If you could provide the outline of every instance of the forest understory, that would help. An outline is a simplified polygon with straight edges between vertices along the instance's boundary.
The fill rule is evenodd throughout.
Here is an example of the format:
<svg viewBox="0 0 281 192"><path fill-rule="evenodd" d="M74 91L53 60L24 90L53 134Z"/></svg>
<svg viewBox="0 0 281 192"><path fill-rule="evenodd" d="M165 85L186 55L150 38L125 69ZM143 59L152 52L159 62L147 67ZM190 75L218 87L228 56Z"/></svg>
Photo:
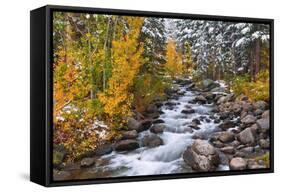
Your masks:
<svg viewBox="0 0 281 192"><path fill-rule="evenodd" d="M270 136L269 45L269 26L263 24L239 23L220 21L213 21L153 18L56 12L54 13L53 30L54 59L53 68L54 84L53 161L53 180L67 180L127 176L220 171L270 168Z"/></svg>

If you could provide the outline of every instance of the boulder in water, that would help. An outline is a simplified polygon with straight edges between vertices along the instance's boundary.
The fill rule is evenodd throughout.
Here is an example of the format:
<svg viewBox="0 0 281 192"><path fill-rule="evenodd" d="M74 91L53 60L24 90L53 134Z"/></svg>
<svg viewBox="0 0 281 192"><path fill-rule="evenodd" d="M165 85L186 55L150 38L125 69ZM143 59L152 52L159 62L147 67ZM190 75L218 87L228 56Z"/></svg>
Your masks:
<svg viewBox="0 0 281 192"><path fill-rule="evenodd" d="M139 144L137 140L129 139L125 140L123 140L118 142L115 146L115 150L118 151L128 151L133 150L139 148Z"/></svg>
<svg viewBox="0 0 281 192"><path fill-rule="evenodd" d="M162 145L163 145L163 140L158 136L154 134L150 134L152 135L148 135L144 136L143 141L143 145L147 147L156 147Z"/></svg>
<svg viewBox="0 0 281 192"><path fill-rule="evenodd" d="M238 139L241 143L246 144L254 144L255 140L255 137L251 128L246 128L246 129L239 133L238 135Z"/></svg>
<svg viewBox="0 0 281 192"><path fill-rule="evenodd" d="M163 133L164 129L165 129L165 125L161 124L155 124L157 125L153 125L150 129L151 132L156 134Z"/></svg>
<svg viewBox="0 0 281 192"><path fill-rule="evenodd" d="M120 134L122 135L121 138L123 140L129 139L133 139L137 138L138 134L136 130L132 130L130 131L125 131Z"/></svg>
<svg viewBox="0 0 281 192"><path fill-rule="evenodd" d="M183 109L181 112L181 113L186 114L196 113L195 112L195 110L191 108L186 108L188 109Z"/></svg>

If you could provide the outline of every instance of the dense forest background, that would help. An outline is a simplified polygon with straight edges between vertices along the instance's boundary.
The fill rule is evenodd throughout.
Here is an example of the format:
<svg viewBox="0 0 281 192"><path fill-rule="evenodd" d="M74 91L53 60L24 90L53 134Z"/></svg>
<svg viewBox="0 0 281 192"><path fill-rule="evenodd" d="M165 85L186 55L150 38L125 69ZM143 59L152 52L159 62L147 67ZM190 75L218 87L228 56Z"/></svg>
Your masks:
<svg viewBox="0 0 281 192"><path fill-rule="evenodd" d="M164 99L166 89L171 85L171 81L176 77L188 77L199 83L204 79L224 81L228 86L229 91L248 96L252 100L269 100L269 25L248 23L238 23L218 21L188 20L145 17L135 17L111 15L85 14L61 12L54 12L53 33L54 56L53 71L54 77L53 82L54 96L54 145L63 144L69 152L68 159L73 160L82 154L97 147L100 143L118 137L119 130L126 129L127 119L136 111L141 113L146 110L155 98ZM97 134L96 128L103 128L102 134Z"/></svg>

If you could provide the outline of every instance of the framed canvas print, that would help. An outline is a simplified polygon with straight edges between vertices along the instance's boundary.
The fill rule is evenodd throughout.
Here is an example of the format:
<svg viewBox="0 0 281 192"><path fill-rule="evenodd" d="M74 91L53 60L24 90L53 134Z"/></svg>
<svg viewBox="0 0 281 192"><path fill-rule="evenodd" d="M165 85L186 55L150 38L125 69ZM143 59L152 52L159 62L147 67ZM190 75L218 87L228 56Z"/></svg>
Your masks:
<svg viewBox="0 0 281 192"><path fill-rule="evenodd" d="M273 172L273 20L265 19L185 14L57 6L48 5L31 11L31 165L31 181L47 186L167 179L259 173Z"/></svg>

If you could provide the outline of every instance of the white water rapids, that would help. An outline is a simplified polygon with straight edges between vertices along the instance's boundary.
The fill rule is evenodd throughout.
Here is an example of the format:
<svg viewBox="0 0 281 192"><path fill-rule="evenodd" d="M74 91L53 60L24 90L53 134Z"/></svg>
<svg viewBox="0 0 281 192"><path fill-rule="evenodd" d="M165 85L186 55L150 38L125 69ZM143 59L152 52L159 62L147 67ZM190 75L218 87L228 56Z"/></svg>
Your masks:
<svg viewBox="0 0 281 192"><path fill-rule="evenodd" d="M117 152L115 151L102 157L110 160L107 165L103 167L103 170L111 172L113 176L125 176L148 175L153 175L177 173L192 172L191 168L186 168L182 155L188 145L191 145L193 141L192 136L195 134L201 134L208 135L212 133L217 125L213 121L207 122L204 119L199 126L200 128L192 133L185 131L185 130L194 118L198 118L201 116L209 117L208 112L212 111L213 105L211 104L193 104L188 102L195 98L197 92L187 91L185 87L180 87L180 91L185 93L177 99L172 99L168 101L177 103L178 104L171 109L164 105L161 109L164 113L159 118L164 120L166 128L163 133L159 134L164 144L154 148L142 147L129 152ZM195 110L195 113L189 114L184 114L180 112L188 105ZM139 134L138 140L141 141L144 136L152 133L148 130ZM218 170L227 170L228 166L219 165Z"/></svg>

